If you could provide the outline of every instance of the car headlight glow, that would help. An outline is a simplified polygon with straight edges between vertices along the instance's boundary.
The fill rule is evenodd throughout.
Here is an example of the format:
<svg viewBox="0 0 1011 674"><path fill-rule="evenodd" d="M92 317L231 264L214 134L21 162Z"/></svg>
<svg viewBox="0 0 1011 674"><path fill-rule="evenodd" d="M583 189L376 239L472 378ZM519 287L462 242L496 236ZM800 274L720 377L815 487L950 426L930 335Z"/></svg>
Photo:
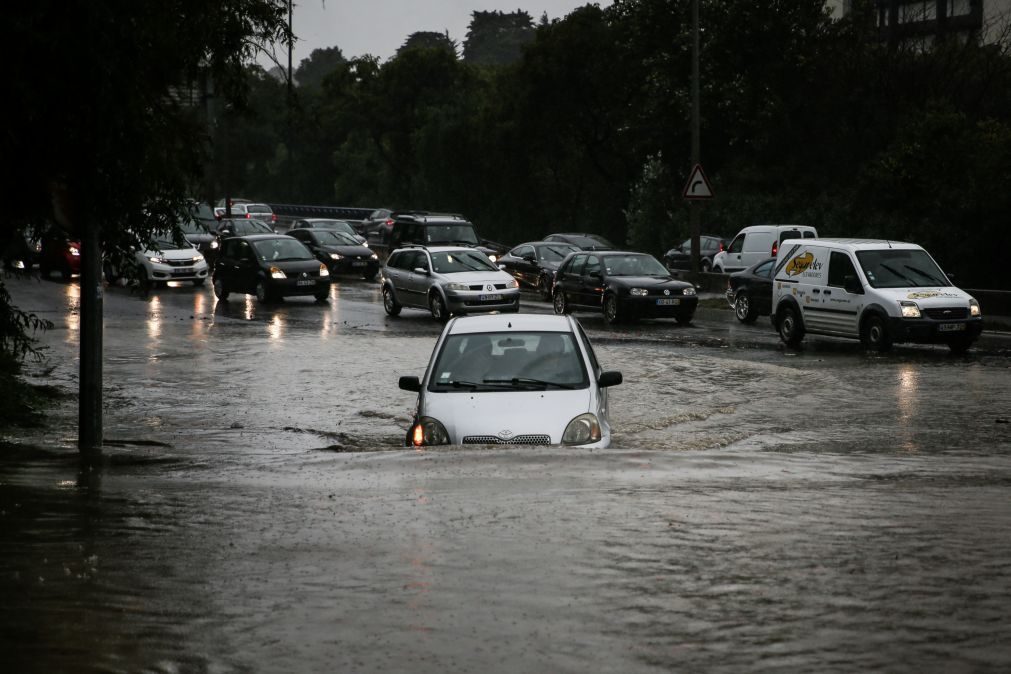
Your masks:
<svg viewBox="0 0 1011 674"><path fill-rule="evenodd" d="M600 441L601 437L601 430L597 417L591 413L586 413L576 417L570 421L565 430L562 437L562 443L566 445L579 445L588 444Z"/></svg>
<svg viewBox="0 0 1011 674"><path fill-rule="evenodd" d="M74 256L80 256L80 249L74 246L70 246L69 249L69 253Z"/></svg>
<svg viewBox="0 0 1011 674"><path fill-rule="evenodd" d="M197 264L205 259L201 256L194 256L191 260L192 264Z"/></svg>
<svg viewBox="0 0 1011 674"><path fill-rule="evenodd" d="M166 259L156 255L152 255L147 257L151 263L158 264L164 264Z"/></svg>
<svg viewBox="0 0 1011 674"><path fill-rule="evenodd" d="M320 264L319 272L319 276L322 277L328 277L329 275L329 271L326 265L324 264Z"/></svg>
<svg viewBox="0 0 1011 674"><path fill-rule="evenodd" d="M979 304L977 300L973 298L970 298L969 304L970 312L971 317L981 317L981 309Z"/></svg>
<svg viewBox="0 0 1011 674"><path fill-rule="evenodd" d="M269 270L271 277L275 279L285 279L286 275L283 270L275 266L271 266Z"/></svg>
<svg viewBox="0 0 1011 674"><path fill-rule="evenodd" d="M489 260L493 263L497 262L498 256L494 254L492 254L488 256Z"/></svg>
<svg viewBox="0 0 1011 674"><path fill-rule="evenodd" d="M507 281L506 287L510 289L517 288L519 287L519 282L515 279L511 279L508 283Z"/></svg>
<svg viewBox="0 0 1011 674"><path fill-rule="evenodd" d="M434 418L428 417L422 417L419 421L413 428L411 433L412 443L415 447L449 444L449 436L443 424Z"/></svg>
<svg viewBox="0 0 1011 674"><path fill-rule="evenodd" d="M212 249L217 249L219 246L219 242L216 240L212 240L208 246Z"/></svg>
<svg viewBox="0 0 1011 674"><path fill-rule="evenodd" d="M333 260L338 261L343 260L344 256L338 253L331 253L330 256Z"/></svg>
<svg viewBox="0 0 1011 674"><path fill-rule="evenodd" d="M370 256L370 259L374 260L378 260L378 255L374 253Z"/></svg>
<svg viewBox="0 0 1011 674"><path fill-rule="evenodd" d="M695 288L690 286L683 289L682 293L686 296L695 296L697 293Z"/></svg>
<svg viewBox="0 0 1011 674"><path fill-rule="evenodd" d="M633 288L629 290L631 296L644 296L648 295L648 291L643 288Z"/></svg>
<svg viewBox="0 0 1011 674"><path fill-rule="evenodd" d="M455 282L447 284L447 290L458 291L464 291L469 290L469 285L462 283Z"/></svg>
<svg viewBox="0 0 1011 674"><path fill-rule="evenodd" d="M919 307L915 302L907 301L900 302L901 314L903 318L921 318L921 313Z"/></svg>

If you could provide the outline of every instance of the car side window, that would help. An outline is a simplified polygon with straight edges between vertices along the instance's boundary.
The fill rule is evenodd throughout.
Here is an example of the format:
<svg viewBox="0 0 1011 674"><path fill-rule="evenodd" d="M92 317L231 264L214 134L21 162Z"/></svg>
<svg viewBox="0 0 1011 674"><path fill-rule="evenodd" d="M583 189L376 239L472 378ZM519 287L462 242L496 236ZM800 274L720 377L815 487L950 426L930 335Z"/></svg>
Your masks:
<svg viewBox="0 0 1011 674"><path fill-rule="evenodd" d="M754 273L756 276L771 277L771 274L775 260L773 258L762 263L755 268Z"/></svg>
<svg viewBox="0 0 1011 674"><path fill-rule="evenodd" d="M567 272L573 275L581 275L588 255L582 254L574 257Z"/></svg>
<svg viewBox="0 0 1011 674"><path fill-rule="evenodd" d="M516 257L520 257L529 256L533 255L534 251L532 246L521 246L516 248L515 248L511 254Z"/></svg>
<svg viewBox="0 0 1011 674"><path fill-rule="evenodd" d="M587 259L584 271L584 275L589 275L594 272L601 273L601 265L600 258L595 255L589 255Z"/></svg>
<svg viewBox="0 0 1011 674"><path fill-rule="evenodd" d="M239 241L236 256L239 259L245 261L253 260L253 255L249 245L246 241Z"/></svg>
<svg viewBox="0 0 1011 674"><path fill-rule="evenodd" d="M845 287L845 276L856 276L856 272L853 264L848 255L842 252L832 251L829 259L828 282L828 286L839 287Z"/></svg>
<svg viewBox="0 0 1011 674"><path fill-rule="evenodd" d="M740 235L736 237L728 248L728 253L741 253L743 249L744 243L744 235Z"/></svg>
<svg viewBox="0 0 1011 674"><path fill-rule="evenodd" d="M816 233L812 231L808 230L803 232L803 238L816 238Z"/></svg>

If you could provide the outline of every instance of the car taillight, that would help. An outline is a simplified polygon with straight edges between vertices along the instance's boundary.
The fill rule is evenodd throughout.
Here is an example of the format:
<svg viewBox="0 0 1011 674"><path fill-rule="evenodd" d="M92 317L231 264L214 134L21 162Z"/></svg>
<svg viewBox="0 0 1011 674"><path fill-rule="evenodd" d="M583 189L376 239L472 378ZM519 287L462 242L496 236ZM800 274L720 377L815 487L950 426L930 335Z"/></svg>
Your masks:
<svg viewBox="0 0 1011 674"><path fill-rule="evenodd" d="M388 227L392 228L394 221L393 219L388 219L385 221L385 225Z"/></svg>
<svg viewBox="0 0 1011 674"><path fill-rule="evenodd" d="M272 223L276 223L277 219L277 217L275 213L272 213L271 215L271 219Z"/></svg>
<svg viewBox="0 0 1011 674"><path fill-rule="evenodd" d="M252 217L250 213L246 213L245 216L246 219L250 219Z"/></svg>
<svg viewBox="0 0 1011 674"><path fill-rule="evenodd" d="M724 241L723 243L722 240L719 244L719 252L723 252L725 249Z"/></svg>
<svg viewBox="0 0 1011 674"><path fill-rule="evenodd" d="M774 241L771 250L771 255L772 257L776 257L778 252L778 242Z"/></svg>

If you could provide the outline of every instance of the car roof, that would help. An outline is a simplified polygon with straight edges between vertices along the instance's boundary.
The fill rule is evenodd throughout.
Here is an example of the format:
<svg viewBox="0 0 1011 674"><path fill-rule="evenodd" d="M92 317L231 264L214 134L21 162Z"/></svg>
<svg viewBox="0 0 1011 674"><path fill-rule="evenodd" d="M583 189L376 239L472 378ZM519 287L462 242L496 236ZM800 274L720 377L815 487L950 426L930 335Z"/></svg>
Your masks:
<svg viewBox="0 0 1011 674"><path fill-rule="evenodd" d="M228 237L228 240L235 239L243 239L251 242L256 241L276 239L289 238L296 240L298 240L286 234L273 234L263 233L261 234L249 234L232 237Z"/></svg>
<svg viewBox="0 0 1011 674"><path fill-rule="evenodd" d="M409 250L426 250L430 252L461 252L465 251L470 252L482 252L477 248L468 246L448 245L434 245L430 246L414 245L410 245L394 250L393 253Z"/></svg>
<svg viewBox="0 0 1011 674"><path fill-rule="evenodd" d="M525 331L558 332L574 332L573 319L563 315L521 313L509 314L484 314L456 317L446 328L447 334L466 334L486 332L506 332L510 330Z"/></svg>

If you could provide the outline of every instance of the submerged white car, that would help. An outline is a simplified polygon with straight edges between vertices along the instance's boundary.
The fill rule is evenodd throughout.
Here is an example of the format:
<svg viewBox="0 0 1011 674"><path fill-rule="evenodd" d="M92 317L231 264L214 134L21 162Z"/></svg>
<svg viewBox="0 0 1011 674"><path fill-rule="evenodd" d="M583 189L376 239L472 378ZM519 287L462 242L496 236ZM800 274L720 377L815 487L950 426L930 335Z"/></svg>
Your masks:
<svg viewBox="0 0 1011 674"><path fill-rule="evenodd" d="M608 447L612 433L608 417L607 388L622 383L621 372L601 370L589 341L577 321L569 315L494 314L453 318L447 324L437 342L424 377L408 376L400 377L400 389L419 392L415 419L407 435L407 446L494 444Z"/></svg>

